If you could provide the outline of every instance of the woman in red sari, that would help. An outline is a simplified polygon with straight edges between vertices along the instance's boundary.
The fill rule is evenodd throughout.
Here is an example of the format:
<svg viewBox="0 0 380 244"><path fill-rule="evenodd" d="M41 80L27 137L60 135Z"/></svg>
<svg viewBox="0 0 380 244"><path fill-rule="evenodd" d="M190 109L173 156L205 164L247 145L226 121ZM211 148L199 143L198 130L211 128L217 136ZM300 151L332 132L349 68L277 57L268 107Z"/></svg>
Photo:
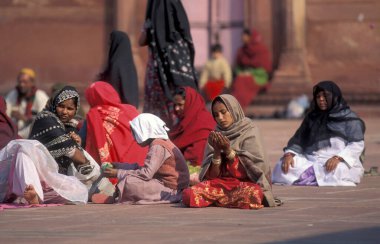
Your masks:
<svg viewBox="0 0 380 244"><path fill-rule="evenodd" d="M181 87L176 90L174 97L175 111L179 119L178 123L174 127L169 133L170 138L175 145L179 148L184 155L185 159L193 166L200 166L202 163L205 147L209 133L215 128L216 124L210 113L206 108L205 103L202 97L195 89L188 87Z"/></svg>
<svg viewBox="0 0 380 244"><path fill-rule="evenodd" d="M138 145L134 139L132 134L129 122L135 118L139 113L134 106L126 104L122 104L119 96L115 89L107 82L99 81L92 84L85 92L86 98L91 107L86 118L86 142L85 149L98 163L109 162L136 163L141 166L144 165L144 160L148 150Z"/></svg>
<svg viewBox="0 0 380 244"><path fill-rule="evenodd" d="M217 124L217 129L210 133L201 172L199 177L202 182L183 191L183 204L190 207L206 207L212 205L222 207L248 209L259 209L265 206L275 206L275 202L271 189L271 173L269 164L266 159L258 128L250 119L245 117L243 110L237 100L232 95L222 95L213 100L212 107L213 116Z"/></svg>
<svg viewBox="0 0 380 244"><path fill-rule="evenodd" d="M264 43L262 43L262 36L255 30L244 30L242 36L243 46L238 51L236 61L236 72L237 76L234 82L232 94L236 97L240 104L244 109L251 103L261 89L268 85L269 75L272 71L272 66L271 55L268 49Z"/></svg>

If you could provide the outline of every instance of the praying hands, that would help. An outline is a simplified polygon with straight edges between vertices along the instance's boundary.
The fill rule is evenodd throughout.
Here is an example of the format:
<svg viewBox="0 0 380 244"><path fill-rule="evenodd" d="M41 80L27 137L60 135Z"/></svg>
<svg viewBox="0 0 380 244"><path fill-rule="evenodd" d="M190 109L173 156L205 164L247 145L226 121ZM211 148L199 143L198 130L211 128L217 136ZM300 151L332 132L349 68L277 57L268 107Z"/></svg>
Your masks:
<svg viewBox="0 0 380 244"><path fill-rule="evenodd" d="M219 153L224 152L228 155L231 150L230 146L230 142L228 138L220 133L220 132L215 131L211 131L208 140L209 143L214 149L215 154L221 154Z"/></svg>

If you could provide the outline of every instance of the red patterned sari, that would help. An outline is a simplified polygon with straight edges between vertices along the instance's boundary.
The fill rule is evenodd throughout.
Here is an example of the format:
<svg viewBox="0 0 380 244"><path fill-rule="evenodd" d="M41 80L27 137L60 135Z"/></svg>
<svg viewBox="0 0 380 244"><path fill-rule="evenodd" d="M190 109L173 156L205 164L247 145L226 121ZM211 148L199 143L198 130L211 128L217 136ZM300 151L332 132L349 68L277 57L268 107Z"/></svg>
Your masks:
<svg viewBox="0 0 380 244"><path fill-rule="evenodd" d="M89 103L91 108L86 117L87 121L87 127L86 150L98 163L107 162L136 163L142 166L147 153L148 148L144 148L138 145L134 139L131 130L129 122L135 118L139 114L137 110L134 106L126 104L122 104L119 96L115 89L109 84L105 82L99 81L92 84L85 92L86 98ZM117 183L114 179L112 182Z"/></svg>
<svg viewBox="0 0 380 244"><path fill-rule="evenodd" d="M232 164L222 163L221 174L218 178L204 181L183 191L183 203L189 207L206 207L214 204L219 207L249 209L258 209L263 208L262 202L263 200L263 192L259 185L249 181L244 169L240 163L237 156Z"/></svg>

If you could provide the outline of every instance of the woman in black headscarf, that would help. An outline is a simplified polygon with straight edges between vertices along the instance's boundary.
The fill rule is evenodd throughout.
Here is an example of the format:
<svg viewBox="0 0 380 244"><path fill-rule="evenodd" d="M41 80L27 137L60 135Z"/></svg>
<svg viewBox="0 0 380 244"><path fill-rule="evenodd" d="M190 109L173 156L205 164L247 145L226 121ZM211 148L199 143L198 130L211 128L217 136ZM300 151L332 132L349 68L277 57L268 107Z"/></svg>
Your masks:
<svg viewBox="0 0 380 244"><path fill-rule="evenodd" d="M197 90L197 79L194 67L194 55L195 53L191 35L189 22L184 8L180 0L149 0L147 7L145 24L140 37L139 44L142 46L148 45L150 54L146 74L146 78L144 104L144 112L152 113L160 117L170 128L175 120L173 101L173 92L178 87L191 87Z"/></svg>
<svg viewBox="0 0 380 244"><path fill-rule="evenodd" d="M77 128L78 122L74 117L78 111L80 100L79 94L75 88L70 86L66 86L55 93L48 103L43 111L38 114L32 127L29 139L37 140L45 146L56 161L59 168L59 173L67 175L71 163L74 163L78 171L87 174L91 172L92 168L89 161L84 154L83 150L80 146L81 143L80 138L77 134Z"/></svg>
<svg viewBox="0 0 380 244"><path fill-rule="evenodd" d="M274 183L278 183L290 185L347 186L354 186L359 183L364 171L360 158L364 150L364 139L365 125L363 121L352 111L343 98L339 88L333 81L322 81L313 87L313 93L312 110L307 114L300 127L289 141L287 146L284 150L285 153L274 169L272 179Z"/></svg>
<svg viewBox="0 0 380 244"><path fill-rule="evenodd" d="M138 104L139 100L138 95L138 79L132 53L131 46L129 38L126 33L119 31L113 31L110 36L110 46L107 66L104 72L100 74L100 80L110 83L119 94L121 99L122 103L132 105L138 108Z"/></svg>

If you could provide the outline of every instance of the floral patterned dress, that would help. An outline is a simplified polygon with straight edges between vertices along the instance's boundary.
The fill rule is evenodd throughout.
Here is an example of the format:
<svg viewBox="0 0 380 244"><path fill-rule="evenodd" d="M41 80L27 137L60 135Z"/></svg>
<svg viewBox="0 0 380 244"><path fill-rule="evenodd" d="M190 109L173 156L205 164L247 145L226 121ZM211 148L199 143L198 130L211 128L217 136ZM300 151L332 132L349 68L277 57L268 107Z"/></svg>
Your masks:
<svg viewBox="0 0 380 244"><path fill-rule="evenodd" d="M250 181L247 176L244 167L239 162L238 156L231 164L225 163L221 164L221 173L219 177L211 180L207 180L200 183L185 190L184 190L182 198L183 204L189 207L206 207L214 204L219 207L249 209L258 209L263 208L263 192L260 186Z"/></svg>

